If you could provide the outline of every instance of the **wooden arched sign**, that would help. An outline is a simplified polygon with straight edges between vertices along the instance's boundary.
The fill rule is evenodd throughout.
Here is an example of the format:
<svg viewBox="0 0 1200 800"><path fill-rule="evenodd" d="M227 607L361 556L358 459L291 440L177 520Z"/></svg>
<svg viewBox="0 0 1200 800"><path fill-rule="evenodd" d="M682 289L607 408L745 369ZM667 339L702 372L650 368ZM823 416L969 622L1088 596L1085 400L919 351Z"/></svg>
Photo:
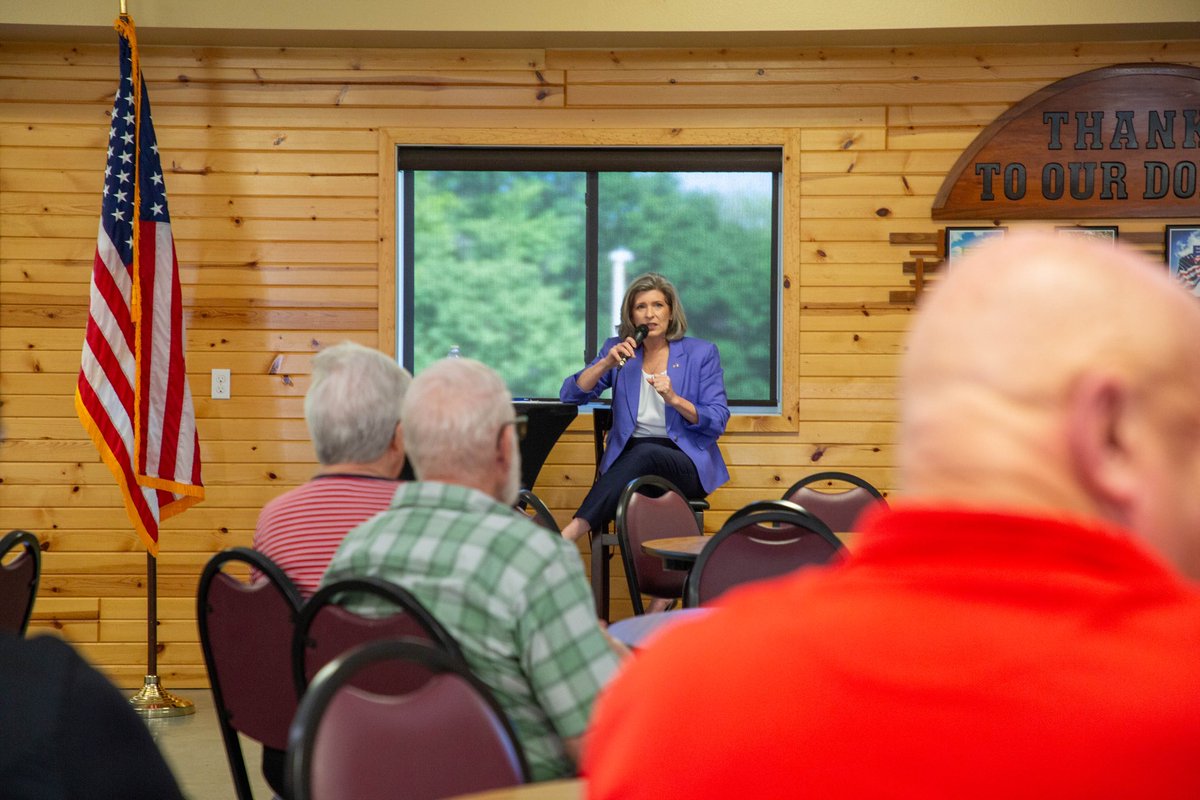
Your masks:
<svg viewBox="0 0 1200 800"><path fill-rule="evenodd" d="M931 212L934 219L1036 219L1200 216L1200 67L1164 64L1129 64L1106 67L1075 75L1045 87L1009 109L983 131L957 161L936 196Z"/></svg>

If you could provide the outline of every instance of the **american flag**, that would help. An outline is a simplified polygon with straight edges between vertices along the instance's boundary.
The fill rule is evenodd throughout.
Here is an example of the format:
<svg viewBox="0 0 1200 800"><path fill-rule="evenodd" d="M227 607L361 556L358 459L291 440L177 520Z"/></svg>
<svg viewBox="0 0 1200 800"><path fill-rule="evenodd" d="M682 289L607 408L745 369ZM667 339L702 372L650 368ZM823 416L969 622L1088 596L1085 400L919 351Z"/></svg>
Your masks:
<svg viewBox="0 0 1200 800"><path fill-rule="evenodd" d="M113 105L97 247L93 262L88 323L75 399L77 414L118 482L130 520L152 555L158 554L159 523L203 499L199 445L190 390L186 380L181 291L162 172L145 86L138 63L133 21L123 16L116 25L120 35L120 84Z"/></svg>

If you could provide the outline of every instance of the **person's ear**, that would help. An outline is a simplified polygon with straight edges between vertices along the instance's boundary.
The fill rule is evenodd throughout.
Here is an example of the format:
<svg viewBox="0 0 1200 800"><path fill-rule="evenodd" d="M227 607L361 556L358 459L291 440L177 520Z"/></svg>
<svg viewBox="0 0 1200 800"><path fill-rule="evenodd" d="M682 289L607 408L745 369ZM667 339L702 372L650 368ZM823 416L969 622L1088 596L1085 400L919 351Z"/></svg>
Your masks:
<svg viewBox="0 0 1200 800"><path fill-rule="evenodd" d="M497 443L495 458L497 473L504 482L509 474L516 450L513 438L516 434L514 425L506 425L501 430Z"/></svg>
<svg viewBox="0 0 1200 800"><path fill-rule="evenodd" d="M402 424L398 422L396 425L391 443L392 450L396 452L402 461L405 455L403 431Z"/></svg>
<svg viewBox="0 0 1200 800"><path fill-rule="evenodd" d="M1119 523L1127 523L1131 516L1131 506L1142 488L1131 429L1132 413L1129 388L1124 381L1113 375L1085 375L1076 381L1069 391L1066 412L1067 447L1079 486L1085 491L1097 509Z"/></svg>
<svg viewBox="0 0 1200 800"><path fill-rule="evenodd" d="M513 448L513 442L512 437L516 435L514 425L510 424L502 427L500 434L497 438L497 460L506 468L511 460Z"/></svg>

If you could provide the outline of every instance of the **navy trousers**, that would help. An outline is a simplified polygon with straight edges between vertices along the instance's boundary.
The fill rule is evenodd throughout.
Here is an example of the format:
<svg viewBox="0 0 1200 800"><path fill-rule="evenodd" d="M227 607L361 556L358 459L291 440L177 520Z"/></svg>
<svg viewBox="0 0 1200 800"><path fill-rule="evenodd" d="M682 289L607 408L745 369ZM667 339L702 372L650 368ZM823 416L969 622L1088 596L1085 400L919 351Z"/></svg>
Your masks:
<svg viewBox="0 0 1200 800"><path fill-rule="evenodd" d="M597 479L575 515L588 521L592 530L597 530L614 519L621 493L630 481L646 475L655 475L670 481L689 499L703 499L705 495L695 466L689 457L668 438L646 437L634 437L628 441L625 448L610 468Z"/></svg>

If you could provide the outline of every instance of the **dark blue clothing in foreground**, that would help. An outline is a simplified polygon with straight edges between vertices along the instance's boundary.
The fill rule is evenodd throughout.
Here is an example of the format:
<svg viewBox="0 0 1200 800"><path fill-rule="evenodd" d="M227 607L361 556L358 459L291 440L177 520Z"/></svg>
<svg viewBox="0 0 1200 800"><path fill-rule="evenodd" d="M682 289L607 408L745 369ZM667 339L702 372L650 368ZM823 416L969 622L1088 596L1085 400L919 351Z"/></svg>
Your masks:
<svg viewBox="0 0 1200 800"><path fill-rule="evenodd" d="M8 800L70 800L86 798L97 800L183 800L179 787L145 725L122 695L66 643L53 636L37 636L26 640L0 633L0 682L4 686L0 704L0 796Z"/></svg>

